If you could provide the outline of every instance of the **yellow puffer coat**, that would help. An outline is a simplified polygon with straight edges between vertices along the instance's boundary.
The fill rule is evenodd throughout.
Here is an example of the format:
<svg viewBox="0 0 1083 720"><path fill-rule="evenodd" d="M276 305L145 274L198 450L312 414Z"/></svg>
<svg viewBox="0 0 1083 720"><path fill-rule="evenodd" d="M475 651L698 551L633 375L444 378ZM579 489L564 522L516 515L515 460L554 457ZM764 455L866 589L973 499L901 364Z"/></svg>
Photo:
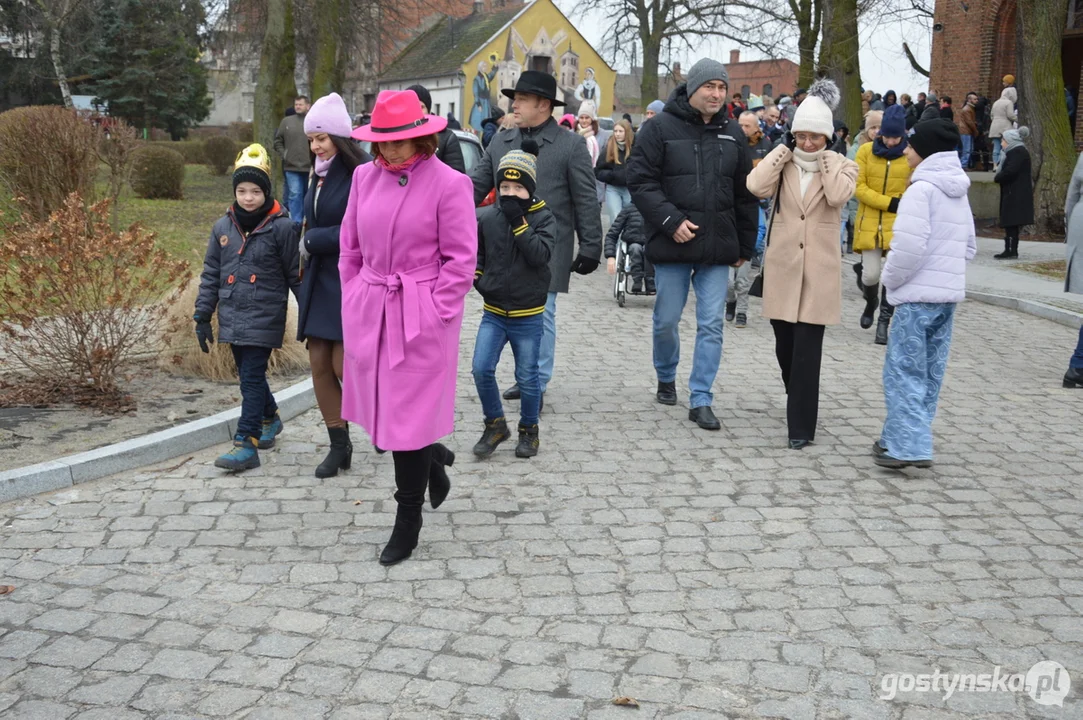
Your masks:
<svg viewBox="0 0 1083 720"><path fill-rule="evenodd" d="M874 142L868 142L860 147L855 157L859 170L855 194L859 202L856 217L853 250L857 252L879 248L885 250L890 248L895 214L888 211L893 198L901 197L908 186L911 170L904 156L890 160L872 154Z"/></svg>

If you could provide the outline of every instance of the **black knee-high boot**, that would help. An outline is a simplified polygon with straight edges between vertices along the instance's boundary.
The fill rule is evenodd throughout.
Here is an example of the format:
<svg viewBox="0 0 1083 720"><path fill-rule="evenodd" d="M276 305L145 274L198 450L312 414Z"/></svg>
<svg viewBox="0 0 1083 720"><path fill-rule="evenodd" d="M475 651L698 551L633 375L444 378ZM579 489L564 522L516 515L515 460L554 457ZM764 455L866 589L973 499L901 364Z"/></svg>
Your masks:
<svg viewBox="0 0 1083 720"><path fill-rule="evenodd" d="M880 308L880 313L877 325L874 342L879 345L886 345L888 341L888 334L890 322L894 312L894 307L888 303L886 296L886 287L882 291L882 296Z"/></svg>
<svg viewBox="0 0 1083 720"><path fill-rule="evenodd" d="M860 326L863 330L871 327L874 321L874 315L879 303L880 293L879 282L870 286L865 286L863 293L866 304L863 312L860 318Z"/></svg>
<svg viewBox="0 0 1083 720"><path fill-rule="evenodd" d="M432 459L430 467L429 482L428 486L430 503L433 509L437 509L443 502L449 493L451 485L445 468L454 465L455 453L440 443L433 443L432 448Z"/></svg>
<svg viewBox="0 0 1083 720"><path fill-rule="evenodd" d="M396 519L391 536L379 559L382 565L393 565L409 557L416 546L422 525L422 507L431 469L433 450L431 445L419 450L409 451L392 451L395 468L396 491L394 497L397 503Z"/></svg>

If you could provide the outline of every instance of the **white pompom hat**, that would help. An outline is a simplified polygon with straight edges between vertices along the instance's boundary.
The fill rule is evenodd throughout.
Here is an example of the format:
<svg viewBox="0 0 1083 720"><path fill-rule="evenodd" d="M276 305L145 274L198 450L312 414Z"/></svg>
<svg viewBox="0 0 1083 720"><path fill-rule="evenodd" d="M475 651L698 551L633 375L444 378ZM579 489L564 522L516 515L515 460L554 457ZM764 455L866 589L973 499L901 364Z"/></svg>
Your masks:
<svg viewBox="0 0 1083 720"><path fill-rule="evenodd" d="M834 82L826 78L815 81L808 90L808 94L796 110L792 124L792 132L809 132L821 134L828 138L834 134L833 111L837 106L840 98L838 89Z"/></svg>

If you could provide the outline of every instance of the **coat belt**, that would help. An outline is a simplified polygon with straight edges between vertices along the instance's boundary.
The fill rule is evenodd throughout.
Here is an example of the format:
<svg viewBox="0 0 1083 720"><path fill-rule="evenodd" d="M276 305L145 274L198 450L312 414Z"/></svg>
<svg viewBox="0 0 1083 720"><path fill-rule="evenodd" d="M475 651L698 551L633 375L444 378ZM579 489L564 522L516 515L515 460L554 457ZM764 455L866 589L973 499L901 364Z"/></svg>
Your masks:
<svg viewBox="0 0 1083 720"><path fill-rule="evenodd" d="M368 265L363 266L360 273L361 280L371 285L383 286L387 290L384 300L384 317L388 317L388 310L391 303L397 304L402 323L397 327L393 327L392 323L388 322L389 367L394 368L404 360L406 343L417 338L421 332L420 311L418 284L432 281L438 278L441 263L435 262L404 272L399 272L388 275L379 274Z"/></svg>

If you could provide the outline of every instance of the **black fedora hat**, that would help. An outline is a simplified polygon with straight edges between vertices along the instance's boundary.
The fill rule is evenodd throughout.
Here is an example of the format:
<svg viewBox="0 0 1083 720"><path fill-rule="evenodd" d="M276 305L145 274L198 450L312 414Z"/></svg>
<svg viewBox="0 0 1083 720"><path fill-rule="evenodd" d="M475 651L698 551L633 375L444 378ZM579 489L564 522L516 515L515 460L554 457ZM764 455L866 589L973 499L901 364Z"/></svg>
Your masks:
<svg viewBox="0 0 1083 720"><path fill-rule="evenodd" d="M564 106L566 103L556 98L557 85L555 77L544 72L530 70L522 73L519 78L514 89L502 89L502 94L513 100L516 93L522 93L531 94L551 100L554 106Z"/></svg>

